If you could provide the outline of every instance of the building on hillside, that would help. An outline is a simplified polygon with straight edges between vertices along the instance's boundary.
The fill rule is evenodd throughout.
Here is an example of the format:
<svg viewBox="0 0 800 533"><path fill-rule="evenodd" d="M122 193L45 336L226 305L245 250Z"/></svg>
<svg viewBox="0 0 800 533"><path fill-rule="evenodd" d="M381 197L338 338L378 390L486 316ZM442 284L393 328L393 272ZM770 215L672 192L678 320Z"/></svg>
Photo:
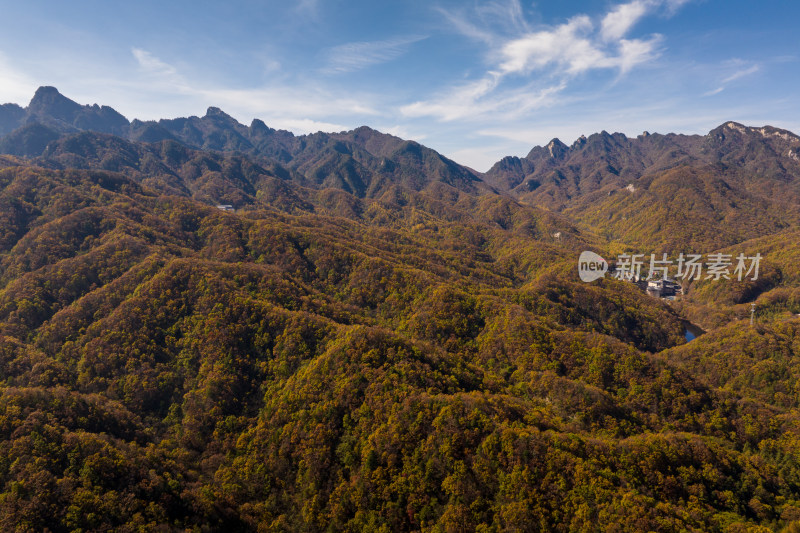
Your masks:
<svg viewBox="0 0 800 533"><path fill-rule="evenodd" d="M673 298L677 295L682 293L682 288L680 284L673 280L666 278L662 279L648 280L646 291L649 295L660 298Z"/></svg>

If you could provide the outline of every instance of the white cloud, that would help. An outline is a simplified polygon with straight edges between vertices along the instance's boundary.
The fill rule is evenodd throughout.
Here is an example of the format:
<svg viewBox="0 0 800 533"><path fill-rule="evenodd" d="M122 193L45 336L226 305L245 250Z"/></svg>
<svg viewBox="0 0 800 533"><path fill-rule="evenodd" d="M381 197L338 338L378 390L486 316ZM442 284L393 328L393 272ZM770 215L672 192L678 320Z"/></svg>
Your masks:
<svg viewBox="0 0 800 533"><path fill-rule="evenodd" d="M572 18L568 22L553 29L527 34L519 38L511 40L504 44L501 51L502 63L498 66L503 73L526 73L537 69L541 69L552 63L564 65L568 70L579 70L579 65L597 61L603 57L583 35L592 30L592 23L588 16L583 15Z"/></svg>
<svg viewBox="0 0 800 533"><path fill-rule="evenodd" d="M654 35L648 40L642 40L638 39L630 40L622 39L619 43L619 54L615 60L615 66L618 66L622 75L631 70L636 65L648 62L658 56L657 47L662 41L661 35Z"/></svg>
<svg viewBox="0 0 800 533"><path fill-rule="evenodd" d="M566 23L552 29L528 34L508 42L503 47L501 53L503 60L499 67L505 73L528 73L551 66L566 74L578 74L591 69L619 69L623 74L638 64L649 60L657 55L655 49L660 40L659 36L653 36L647 40L635 40L617 39L611 47L600 41L594 33L594 26L589 16L581 15L572 18Z"/></svg>
<svg viewBox="0 0 800 533"><path fill-rule="evenodd" d="M646 15L648 11L652 6L653 2L642 0L636 0L626 4L621 4L605 15L602 20L600 33L602 38L607 41L611 41L619 39L625 36L628 32L640 19Z"/></svg>
<svg viewBox="0 0 800 533"><path fill-rule="evenodd" d="M145 50L137 48L132 48L131 51L139 65L141 71L147 74L162 77L172 78L176 76L177 72L176 68L161 60L149 52Z"/></svg>
<svg viewBox="0 0 800 533"><path fill-rule="evenodd" d="M367 67L396 59L406 53L410 45L426 38L422 36L408 36L385 40L369 42L358 42L348 43L329 49L327 53L328 65L324 70L331 73L342 73L356 71Z"/></svg>

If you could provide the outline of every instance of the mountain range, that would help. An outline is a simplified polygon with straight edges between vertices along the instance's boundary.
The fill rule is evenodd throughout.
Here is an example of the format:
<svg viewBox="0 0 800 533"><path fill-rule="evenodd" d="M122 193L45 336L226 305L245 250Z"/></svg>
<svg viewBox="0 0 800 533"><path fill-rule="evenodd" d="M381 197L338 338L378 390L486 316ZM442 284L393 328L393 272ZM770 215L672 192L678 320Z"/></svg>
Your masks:
<svg viewBox="0 0 800 533"><path fill-rule="evenodd" d="M9 531L796 531L800 524L800 138L788 131L726 122L705 135L595 133L568 146L556 139L522 157L506 157L481 174L424 146L364 127L347 132L295 135L255 120L246 127L215 107L200 117L131 122L109 107L79 105L50 87L41 87L27 107L0 105L0 530ZM575 263L585 249L611 259L622 253L762 254L759 279L685 282L683 298L671 302L649 296L632 283L609 278L580 282ZM687 325L700 336L687 343Z"/></svg>
<svg viewBox="0 0 800 533"><path fill-rule="evenodd" d="M534 147L524 159L509 155L483 174L458 164L420 144L363 127L347 132L300 135L270 128L257 118L247 127L213 106L204 116L132 123L108 106L79 105L50 87L41 87L26 108L7 103L0 110L0 153L29 157L46 166L101 169L140 174L148 184L169 191L187 192L206 202L231 204L237 207L252 205L262 183L293 192L282 202L297 205L297 197L308 196L293 189L341 190L359 199L374 199L404 191L445 188L453 193L504 195L525 205L567 215L573 221L614 241L624 235L627 242L652 248L654 252L674 250L688 240L701 251L728 246L756 236L777 233L797 223L800 211L800 136L772 127L748 127L730 121L704 135L644 134L634 138L603 132L580 138L569 147L556 138L543 147ZM236 170L221 171L223 165L234 165Z"/></svg>

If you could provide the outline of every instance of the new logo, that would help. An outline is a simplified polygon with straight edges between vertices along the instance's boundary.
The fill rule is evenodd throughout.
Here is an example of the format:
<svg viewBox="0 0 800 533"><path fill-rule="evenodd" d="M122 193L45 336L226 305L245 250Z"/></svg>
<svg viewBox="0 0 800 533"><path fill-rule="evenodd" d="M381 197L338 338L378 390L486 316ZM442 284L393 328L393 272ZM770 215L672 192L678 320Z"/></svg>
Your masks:
<svg viewBox="0 0 800 533"><path fill-rule="evenodd" d="M584 282L591 282L603 277L608 270L608 262L596 253L589 251L585 251L580 254L578 265L579 278Z"/></svg>

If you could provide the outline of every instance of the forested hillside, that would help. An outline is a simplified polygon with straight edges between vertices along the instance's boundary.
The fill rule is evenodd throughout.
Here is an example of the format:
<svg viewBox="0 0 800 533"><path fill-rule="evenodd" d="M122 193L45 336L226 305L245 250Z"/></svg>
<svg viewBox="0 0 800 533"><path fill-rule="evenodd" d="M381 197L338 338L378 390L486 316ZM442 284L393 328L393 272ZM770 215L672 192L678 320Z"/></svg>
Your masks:
<svg viewBox="0 0 800 533"><path fill-rule="evenodd" d="M797 141L780 130L722 127L701 141L656 133L636 141L600 134L569 148L556 142L521 159L507 158L484 176L425 147L368 129L297 137L256 122L246 128L215 108L202 118L131 122L105 107L81 106L50 90L40 90L29 107L3 109L0 166L0 528L4 531L777 531L800 527L800 318L796 203L799 173L776 143ZM612 260L620 252L725 251L763 254L762 277L754 282L704 281L688 285L685 298L671 302L649 296L633 284L609 278L583 284L576 269L578 255L589 248ZM696 340L685 341L686 319L707 329Z"/></svg>

